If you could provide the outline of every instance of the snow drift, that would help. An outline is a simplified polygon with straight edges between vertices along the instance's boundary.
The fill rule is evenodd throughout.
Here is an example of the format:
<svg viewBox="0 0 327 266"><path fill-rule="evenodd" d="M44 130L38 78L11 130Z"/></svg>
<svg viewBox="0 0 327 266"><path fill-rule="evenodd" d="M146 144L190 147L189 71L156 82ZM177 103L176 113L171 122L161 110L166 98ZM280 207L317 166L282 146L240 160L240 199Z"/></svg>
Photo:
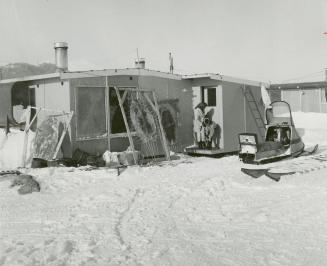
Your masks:
<svg viewBox="0 0 327 266"><path fill-rule="evenodd" d="M25 132L19 130L11 129L11 132L6 135L4 129L0 129L0 170L15 169L22 166L23 148ZM27 147L27 162L26 166L30 166L32 158L31 157L32 153L33 141L36 134L30 131L28 134Z"/></svg>

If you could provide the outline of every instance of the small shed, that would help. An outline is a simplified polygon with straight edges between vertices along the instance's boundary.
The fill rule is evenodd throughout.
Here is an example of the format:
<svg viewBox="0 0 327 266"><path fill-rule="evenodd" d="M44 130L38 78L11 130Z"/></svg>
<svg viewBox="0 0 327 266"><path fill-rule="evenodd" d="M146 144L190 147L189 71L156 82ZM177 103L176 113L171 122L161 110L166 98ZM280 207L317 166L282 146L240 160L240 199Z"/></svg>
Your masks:
<svg viewBox="0 0 327 266"><path fill-rule="evenodd" d="M273 99L277 100L281 100L285 101L289 103L292 111L313 112L323 113L327 113L327 81L320 81L316 82L289 83L279 84L272 84L268 89L269 93Z"/></svg>

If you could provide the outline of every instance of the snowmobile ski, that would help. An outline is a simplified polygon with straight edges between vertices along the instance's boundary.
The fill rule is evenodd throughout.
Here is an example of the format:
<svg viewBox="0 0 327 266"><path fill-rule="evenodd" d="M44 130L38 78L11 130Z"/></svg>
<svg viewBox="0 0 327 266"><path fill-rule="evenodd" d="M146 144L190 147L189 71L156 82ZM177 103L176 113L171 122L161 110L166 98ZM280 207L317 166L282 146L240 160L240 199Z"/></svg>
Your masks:
<svg viewBox="0 0 327 266"><path fill-rule="evenodd" d="M266 169L253 169L241 168L241 171L246 174L254 178L258 178L266 174L269 169L265 168Z"/></svg>
<svg viewBox="0 0 327 266"><path fill-rule="evenodd" d="M281 176L286 175L291 175L296 173L294 172L279 173L275 173L269 172L268 171L264 174L268 177L273 180L277 182L280 181L281 177Z"/></svg>
<svg viewBox="0 0 327 266"><path fill-rule="evenodd" d="M277 182L280 181L282 175L291 175L296 173L294 171L288 172L269 172L270 169L269 168L261 169L253 169L241 168L241 171L246 174L254 178L258 178L264 175L265 175L269 178Z"/></svg>

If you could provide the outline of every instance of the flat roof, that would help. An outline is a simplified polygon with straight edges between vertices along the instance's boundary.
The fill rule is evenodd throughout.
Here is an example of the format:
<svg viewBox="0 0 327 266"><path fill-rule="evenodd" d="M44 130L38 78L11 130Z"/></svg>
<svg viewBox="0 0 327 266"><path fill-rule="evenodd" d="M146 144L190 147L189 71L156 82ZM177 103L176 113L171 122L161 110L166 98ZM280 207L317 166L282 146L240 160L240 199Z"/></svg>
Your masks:
<svg viewBox="0 0 327 266"><path fill-rule="evenodd" d="M206 73L202 74L199 74L185 75L184 74L183 79L192 79L209 78L215 80L224 81L229 82L236 83L253 86L259 86L263 85L267 87L269 86L269 84L264 82L256 81L245 79L238 78L226 75L217 74L213 73Z"/></svg>
<svg viewBox="0 0 327 266"><path fill-rule="evenodd" d="M323 88L327 87L327 81L318 81L314 82L307 82L291 83L287 83L273 84L272 83L268 89L272 90L281 89L300 89L319 88Z"/></svg>
<svg viewBox="0 0 327 266"><path fill-rule="evenodd" d="M178 80L182 80L182 76L178 74L174 74L165 72L158 71L146 69L132 68L127 68L125 69L109 69L97 70L81 71L77 71L67 72L61 73L61 78L64 79L78 78L91 77L95 77L116 76L124 75L137 76L151 76L164 78L168 78Z"/></svg>
<svg viewBox="0 0 327 266"><path fill-rule="evenodd" d="M67 79L77 78L94 77L117 76L121 75L140 76L152 76L157 77L168 78L178 80L182 80L182 75L169 73L158 71L146 69L130 68L124 69L111 69L95 70L79 71L59 72L48 74L35 75L19 77L10 79L6 79L0 80L0 84L12 83L26 81L38 80L54 78Z"/></svg>
<svg viewBox="0 0 327 266"><path fill-rule="evenodd" d="M254 86L260 86L262 85L269 86L267 83L238 78L230 76L213 73L195 74L187 75L183 75L164 72L147 69L131 68L126 68L124 69L110 69L96 70L80 71L58 72L49 74L35 75L28 76L9 79L0 80L0 84L20 82L21 81L27 81L47 79L54 78L60 78L61 80L77 78L94 77L117 76L123 75L138 76L149 76L179 80L188 80L204 78L208 78L214 80L224 81L242 84Z"/></svg>
<svg viewBox="0 0 327 266"><path fill-rule="evenodd" d="M0 80L0 84L13 83L23 81L40 80L44 79L57 78L57 77L59 78L61 73L59 73L55 72L57 73L43 74L39 75L35 75L19 77L15 78L7 79Z"/></svg>

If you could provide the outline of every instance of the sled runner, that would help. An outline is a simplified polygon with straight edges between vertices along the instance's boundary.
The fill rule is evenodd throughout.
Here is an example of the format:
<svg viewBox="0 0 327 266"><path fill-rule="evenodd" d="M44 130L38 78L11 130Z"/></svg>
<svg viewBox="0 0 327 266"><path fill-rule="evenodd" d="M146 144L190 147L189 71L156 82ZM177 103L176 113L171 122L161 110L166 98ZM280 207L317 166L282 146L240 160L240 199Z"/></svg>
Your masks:
<svg viewBox="0 0 327 266"><path fill-rule="evenodd" d="M266 110L266 117L267 123L265 137L265 141L262 143L258 143L257 134L243 133L239 134L239 139L240 147L239 156L242 161L246 163L264 163L273 160L277 160L292 156L293 157L299 156L304 150L304 144L297 132L293 121L289 104L283 101L276 101L271 104L271 108Z"/></svg>

